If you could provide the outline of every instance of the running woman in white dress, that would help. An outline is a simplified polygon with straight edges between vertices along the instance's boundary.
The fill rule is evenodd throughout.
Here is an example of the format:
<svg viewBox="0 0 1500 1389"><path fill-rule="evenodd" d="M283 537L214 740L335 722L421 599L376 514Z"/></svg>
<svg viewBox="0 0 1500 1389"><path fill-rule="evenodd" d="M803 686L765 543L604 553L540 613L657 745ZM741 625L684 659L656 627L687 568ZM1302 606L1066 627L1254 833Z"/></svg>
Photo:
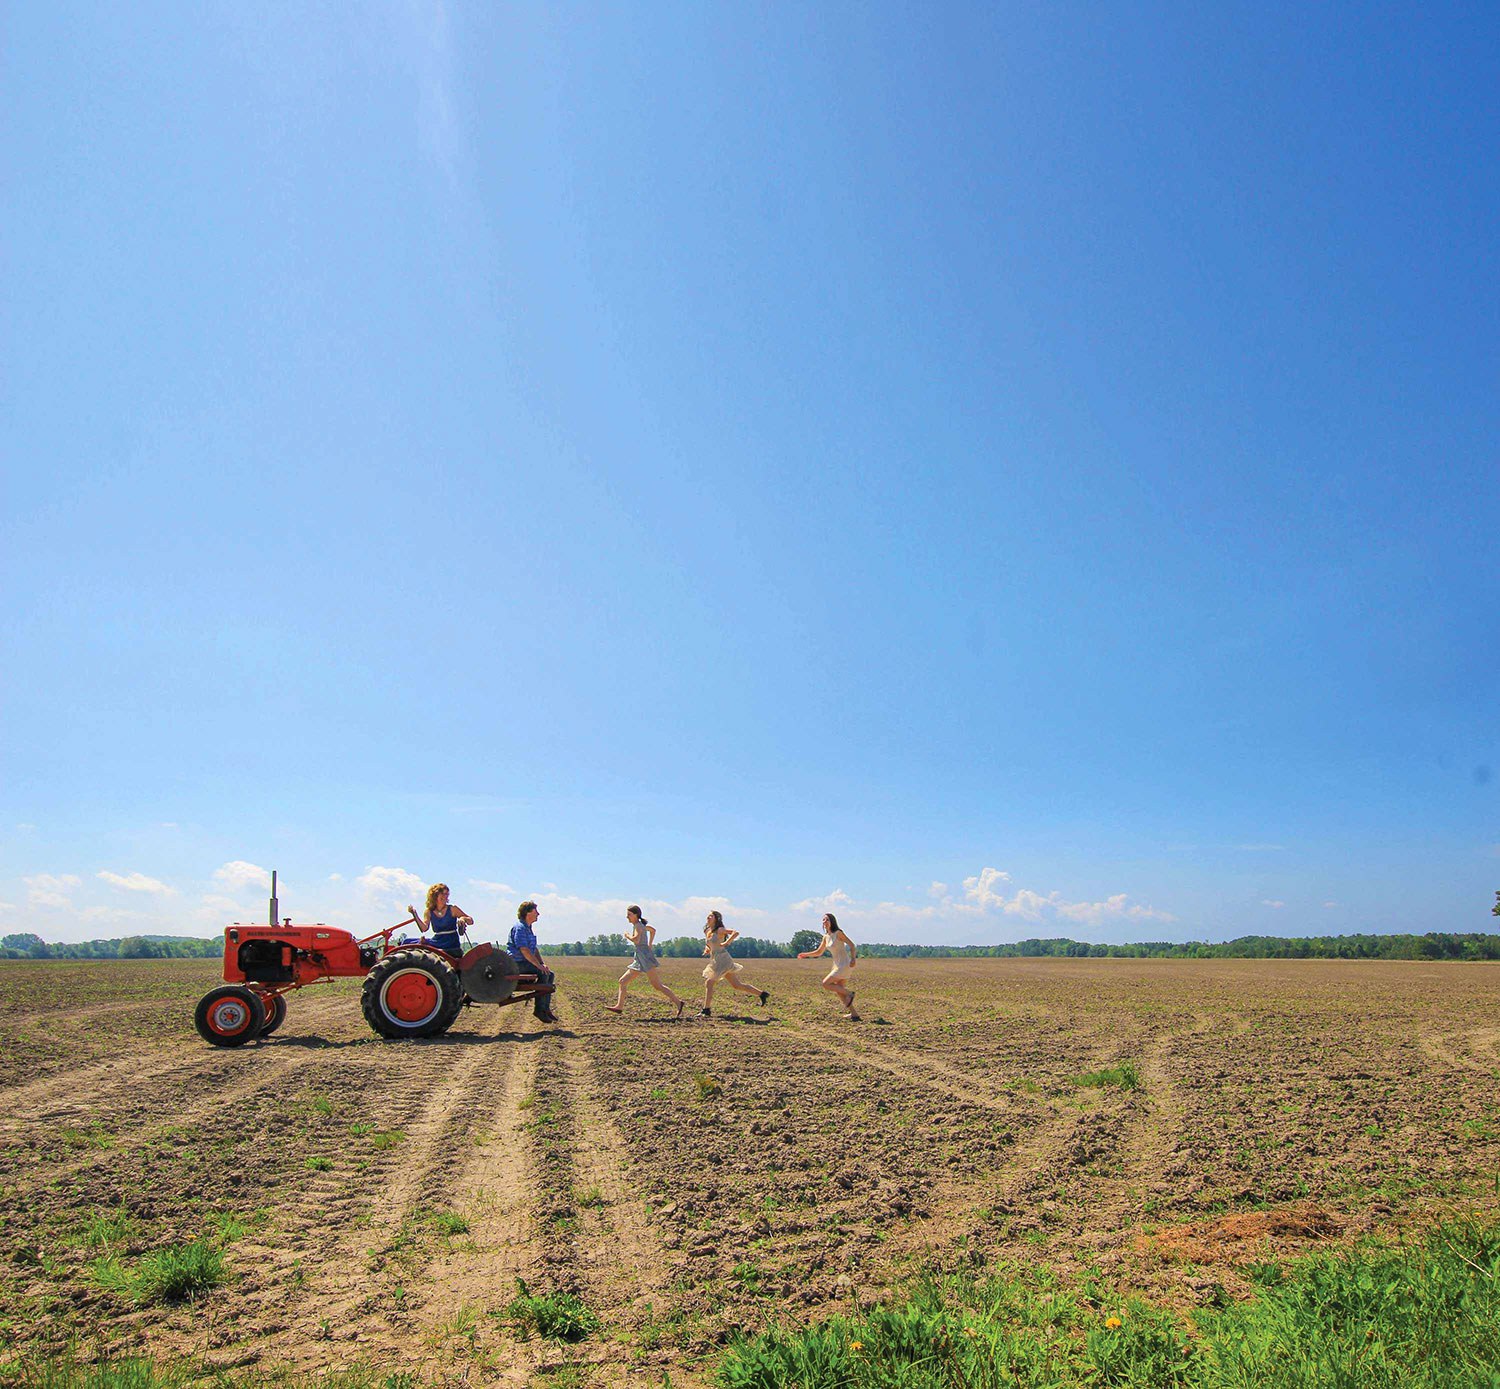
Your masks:
<svg viewBox="0 0 1500 1389"><path fill-rule="evenodd" d="M628 938L634 948L634 958L619 981L617 998L614 1005L604 1005L607 1010L617 1014L622 1012L627 986L643 974L653 989L676 1004L675 1018L681 1018L686 1001L661 980L659 960L654 951L655 928L651 927L638 906L632 905L627 908Z"/></svg>
<svg viewBox="0 0 1500 1389"><path fill-rule="evenodd" d="M854 992L850 985L857 960L857 947L839 926L834 915L830 912L822 918L823 940L817 949L798 953L798 959L816 958L826 952L831 955L834 967L822 981L822 986L839 997L845 1008L844 1018L859 1020L854 1007Z"/></svg>
<svg viewBox="0 0 1500 1389"><path fill-rule="evenodd" d="M715 910L708 913L705 924L705 945L703 953L710 959L703 971L705 982L704 1000L699 1016L711 1017L711 1005L715 984L725 982L737 991L758 996L761 1007L767 1006L769 991L756 989L740 982L739 976L744 967L730 956L727 947L739 937L739 933L725 926L721 913Z"/></svg>

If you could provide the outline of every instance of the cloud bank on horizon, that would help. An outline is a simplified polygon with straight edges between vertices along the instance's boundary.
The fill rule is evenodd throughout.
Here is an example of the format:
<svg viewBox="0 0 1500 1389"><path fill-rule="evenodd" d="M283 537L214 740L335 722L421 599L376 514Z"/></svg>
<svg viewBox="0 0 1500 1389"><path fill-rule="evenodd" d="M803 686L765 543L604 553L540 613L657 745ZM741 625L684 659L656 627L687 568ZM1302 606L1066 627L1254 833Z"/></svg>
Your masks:
<svg viewBox="0 0 1500 1389"><path fill-rule="evenodd" d="M1141 927L1152 926L1155 935L1179 925L1178 916L1119 892L1098 900L1074 899L1057 890L1043 893L1013 884L1009 872L988 866L962 880L957 892L934 880L919 900L863 900L840 888L777 906L698 893L677 899L637 895L588 896L545 883L530 893L493 879L465 875L450 882L455 900L477 917L479 935L502 936L519 901L528 896L540 905L539 934L544 941L561 942L619 930L628 905L639 905L664 937L697 932L709 910L717 910L745 934L785 940L794 930L816 927L823 912L833 912L857 938L898 943L967 944L1003 943L1032 936L1091 933L1090 938L1114 942L1141 938ZM264 915L271 870L243 859L223 863L200 880L172 883L139 871L31 875L20 881L22 903L0 902L0 932L32 930L59 943L115 934L211 935L233 920L256 921ZM351 878L336 872L315 883L279 878L282 912L366 932L400 918L408 904L421 906L429 881L404 866L369 865Z"/></svg>

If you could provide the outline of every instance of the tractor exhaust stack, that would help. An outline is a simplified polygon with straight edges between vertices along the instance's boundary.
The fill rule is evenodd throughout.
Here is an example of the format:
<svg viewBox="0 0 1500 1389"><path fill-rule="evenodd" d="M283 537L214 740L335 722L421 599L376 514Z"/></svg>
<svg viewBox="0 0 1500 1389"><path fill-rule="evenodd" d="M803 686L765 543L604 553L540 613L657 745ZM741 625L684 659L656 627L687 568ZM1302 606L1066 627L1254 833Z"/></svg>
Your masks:
<svg viewBox="0 0 1500 1389"><path fill-rule="evenodd" d="M272 875L271 894L269 902L269 923L271 927L279 926L279 904L277 894L277 872L273 870Z"/></svg>

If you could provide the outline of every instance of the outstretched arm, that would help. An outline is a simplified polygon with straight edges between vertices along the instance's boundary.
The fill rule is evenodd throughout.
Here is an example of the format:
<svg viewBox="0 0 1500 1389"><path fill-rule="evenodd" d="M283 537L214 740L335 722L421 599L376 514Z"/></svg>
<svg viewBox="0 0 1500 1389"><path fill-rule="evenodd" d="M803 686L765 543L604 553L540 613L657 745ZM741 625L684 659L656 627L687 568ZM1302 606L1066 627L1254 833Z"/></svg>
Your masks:
<svg viewBox="0 0 1500 1389"><path fill-rule="evenodd" d="M820 945L816 950L799 952L797 958L802 959L807 959L819 957L830 949L830 940L829 936L825 934Z"/></svg>
<svg viewBox="0 0 1500 1389"><path fill-rule="evenodd" d="M460 908L453 904L450 909L455 915L459 923L471 927L474 923L472 917L466 913Z"/></svg>

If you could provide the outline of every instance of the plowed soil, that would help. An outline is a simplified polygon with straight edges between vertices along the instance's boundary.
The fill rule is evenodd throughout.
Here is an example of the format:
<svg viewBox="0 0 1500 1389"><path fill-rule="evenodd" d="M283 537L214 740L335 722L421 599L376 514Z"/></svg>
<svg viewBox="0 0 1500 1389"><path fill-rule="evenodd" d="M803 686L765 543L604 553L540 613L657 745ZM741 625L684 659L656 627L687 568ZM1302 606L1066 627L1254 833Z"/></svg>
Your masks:
<svg viewBox="0 0 1500 1389"><path fill-rule="evenodd" d="M817 964L746 961L746 977L773 994L768 1008L721 990L712 1019L679 1021L639 983L620 1018L603 1011L623 961L560 959L559 1027L544 1027L519 1008L472 1008L442 1040L386 1043L366 1029L353 982L298 993L280 1034L237 1051L208 1048L192 1029L192 1005L218 978L214 962L0 964L0 1343L201 1357L211 1364L309 1372L363 1362L439 1384L661 1385L701 1383L723 1343L781 1317L814 1319L886 1295L921 1269L1044 1261L1068 1274L1096 1267L1122 1285L1179 1305L1247 1295L1256 1263L1500 1203L1500 966L1381 963L1110 961L860 962L860 1022L845 1021L817 987ZM146 1254L206 1236L225 1249L225 1280L192 1303L134 1302L100 1278L101 1258L130 1269ZM572 1346L534 1336L506 1312L521 1279L532 1293L570 1292L601 1318L599 1329ZM680 992L698 991L697 965L668 960L663 973Z"/></svg>

